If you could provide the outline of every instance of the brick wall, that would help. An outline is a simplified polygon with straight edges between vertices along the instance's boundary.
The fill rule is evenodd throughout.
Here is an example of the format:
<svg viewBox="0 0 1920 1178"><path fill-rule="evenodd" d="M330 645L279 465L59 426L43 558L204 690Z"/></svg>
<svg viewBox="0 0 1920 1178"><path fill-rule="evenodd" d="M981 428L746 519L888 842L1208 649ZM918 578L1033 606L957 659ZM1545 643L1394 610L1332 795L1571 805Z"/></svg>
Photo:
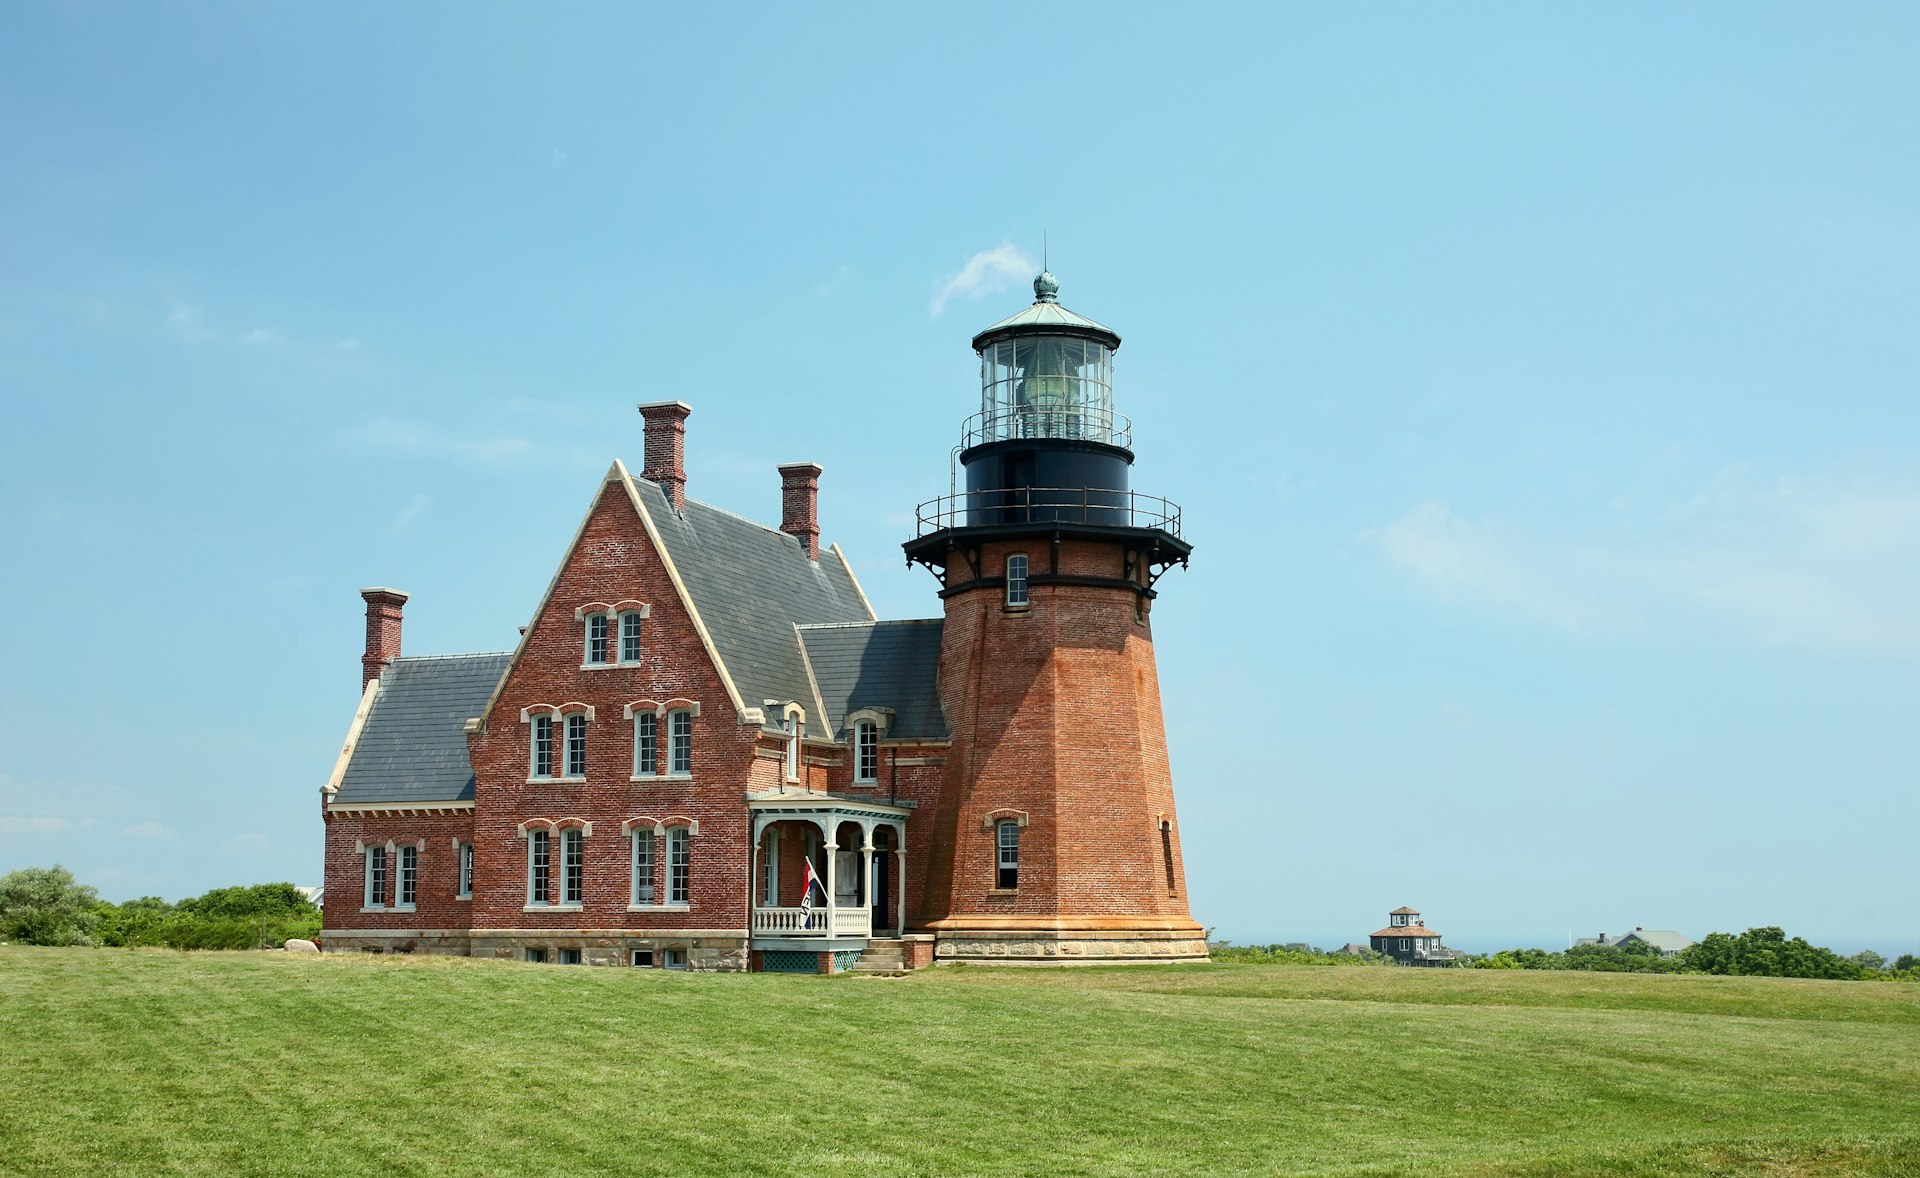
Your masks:
<svg viewBox="0 0 1920 1178"><path fill-rule="evenodd" d="M460 860L453 843L473 841L472 813L430 814L335 812L325 814L324 927L328 932L365 929L467 929L471 916L472 902L456 898ZM417 903L414 911L363 912L365 859L356 849L356 841L370 845L396 844L396 853L388 857L387 904L393 904L398 893L398 845L425 842L420 852Z"/></svg>
<svg viewBox="0 0 1920 1178"><path fill-rule="evenodd" d="M1142 917L1190 922L1149 617L1130 588L1034 583L1026 610L1009 610L997 583L961 591L948 598L940 670L942 696L956 739L924 834L933 844L921 917ZM1011 895L995 889L996 841L987 818L998 811L1025 812L1028 824L1021 832L1019 886ZM1084 576L1122 577L1125 553L1119 544L1072 541L1060 546L1058 572ZM982 576L998 577L1010 552L1026 552L1036 579L1054 570L1052 551L1043 541L988 544L982 552ZM1169 890L1159 823L1169 821L1175 886ZM957 585L973 575L957 558L948 583Z"/></svg>
<svg viewBox="0 0 1920 1178"><path fill-rule="evenodd" d="M740 725L724 688L623 485L605 483L579 541L568 555L483 730L468 737L477 782L475 927L530 929L745 929L750 834L742 784L759 772L757 728ZM700 830L690 841L690 905L686 911L630 911L630 844L620 824L635 817L696 820ZM582 818L593 825L585 844L585 904L577 911L526 911L526 842L515 829L528 819ZM693 721L693 774L631 782L633 724L622 712L633 701L696 700L702 707ZM523 707L589 703L586 779L582 783L528 782L530 727L519 718ZM574 616L578 606L627 600L647 603L641 664L583 670L585 624ZM666 839L655 848L657 897L665 898ZM553 843L555 895L560 881L557 837ZM667 731L663 722L660 736L663 766Z"/></svg>

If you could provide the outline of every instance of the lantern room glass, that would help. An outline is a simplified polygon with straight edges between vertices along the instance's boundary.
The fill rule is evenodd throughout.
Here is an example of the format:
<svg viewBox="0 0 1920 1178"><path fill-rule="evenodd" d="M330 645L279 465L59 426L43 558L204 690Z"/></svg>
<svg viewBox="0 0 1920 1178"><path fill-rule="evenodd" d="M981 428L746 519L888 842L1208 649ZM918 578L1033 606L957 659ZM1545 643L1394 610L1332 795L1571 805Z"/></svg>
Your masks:
<svg viewBox="0 0 1920 1178"><path fill-rule="evenodd" d="M1115 435L1111 382L1112 350L1101 341L1068 335L1031 335L1002 340L982 348L982 440L1049 437L1111 442Z"/></svg>

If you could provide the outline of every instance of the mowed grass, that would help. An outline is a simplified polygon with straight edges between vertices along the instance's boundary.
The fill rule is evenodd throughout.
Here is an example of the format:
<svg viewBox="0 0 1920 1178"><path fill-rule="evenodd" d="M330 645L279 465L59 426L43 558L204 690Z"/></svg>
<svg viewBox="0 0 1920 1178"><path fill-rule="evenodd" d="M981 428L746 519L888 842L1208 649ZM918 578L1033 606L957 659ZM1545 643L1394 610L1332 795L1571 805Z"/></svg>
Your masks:
<svg viewBox="0 0 1920 1178"><path fill-rule="evenodd" d="M0 1174L22 1174L1011 1174L1920 1175L1920 986L1757 979L1253 966L1041 970L944 968L901 979L697 975L445 959L28 949L0 948Z"/></svg>

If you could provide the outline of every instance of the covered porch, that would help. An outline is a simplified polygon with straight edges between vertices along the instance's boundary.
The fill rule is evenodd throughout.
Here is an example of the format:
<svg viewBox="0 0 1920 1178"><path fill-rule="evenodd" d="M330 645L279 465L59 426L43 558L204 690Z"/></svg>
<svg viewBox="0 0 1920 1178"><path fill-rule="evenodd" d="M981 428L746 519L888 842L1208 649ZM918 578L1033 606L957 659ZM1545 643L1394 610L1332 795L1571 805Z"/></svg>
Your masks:
<svg viewBox="0 0 1920 1178"><path fill-rule="evenodd" d="M905 928L906 822L910 807L831 794L770 791L748 796L753 831L751 947L758 951L857 952L876 936L896 936ZM816 882L809 904L803 903L809 864Z"/></svg>

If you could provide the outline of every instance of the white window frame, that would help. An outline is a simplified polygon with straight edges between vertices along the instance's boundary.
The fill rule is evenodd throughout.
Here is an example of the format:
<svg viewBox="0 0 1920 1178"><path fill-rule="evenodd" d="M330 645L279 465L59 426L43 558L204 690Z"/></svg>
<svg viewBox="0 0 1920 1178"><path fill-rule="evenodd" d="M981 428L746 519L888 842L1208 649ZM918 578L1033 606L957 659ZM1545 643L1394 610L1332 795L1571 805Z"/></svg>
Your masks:
<svg viewBox="0 0 1920 1178"><path fill-rule="evenodd" d="M995 844L996 848L995 863L994 890L1004 891L1017 890L1019 874L1020 824L1017 819L1003 819L995 824ZM1004 882L1004 872L1012 870L1013 879L1011 884ZM1012 831L1012 839L1008 839L1008 831Z"/></svg>
<svg viewBox="0 0 1920 1178"><path fill-rule="evenodd" d="M690 850L691 832L687 826L676 826L667 828L667 903L671 905L690 905L691 854Z"/></svg>
<svg viewBox="0 0 1920 1178"><path fill-rule="evenodd" d="M397 860L395 876L395 909L401 911L413 911L417 907L418 895L420 850L416 844L402 844L397 849Z"/></svg>
<svg viewBox="0 0 1920 1178"><path fill-rule="evenodd" d="M613 664L612 629L608 614L598 611L584 615L585 627L583 657L583 667L601 667Z"/></svg>
<svg viewBox="0 0 1920 1178"><path fill-rule="evenodd" d="M387 848L383 845L369 845L364 849L363 880L363 910L384 910L388 884L389 868L387 857Z"/></svg>
<svg viewBox="0 0 1920 1178"><path fill-rule="evenodd" d="M526 906L531 907L552 907L551 868L552 851L550 832L543 830L527 831L527 877Z"/></svg>
<svg viewBox="0 0 1920 1178"><path fill-rule="evenodd" d="M692 775L692 739L693 713L691 709L680 708L666 712L667 744L666 772L668 776L683 777Z"/></svg>
<svg viewBox="0 0 1920 1178"><path fill-rule="evenodd" d="M579 780L586 778L588 716L582 712L569 712L563 718L565 768L564 779Z"/></svg>
<svg viewBox="0 0 1920 1178"><path fill-rule="evenodd" d="M658 840L652 827L641 825L630 830L630 908L656 907L655 863L658 852Z"/></svg>
<svg viewBox="0 0 1920 1178"><path fill-rule="evenodd" d="M544 780L553 778L557 762L554 735L554 717L550 714L542 713L530 717L529 780ZM546 762L544 773L541 767L543 730Z"/></svg>
<svg viewBox="0 0 1920 1178"><path fill-rule="evenodd" d="M642 661L644 650L642 643L643 628L642 624L644 615L637 611L629 610L617 614L616 640L618 644L618 662L622 665L635 665Z"/></svg>
<svg viewBox="0 0 1920 1178"><path fill-rule="evenodd" d="M785 781L797 783L800 779L800 737L799 722L797 714L790 712L784 718L784 729L787 735L784 766Z"/></svg>
<svg viewBox="0 0 1920 1178"><path fill-rule="evenodd" d="M879 763L879 727L873 720L865 719L855 722L853 733L853 781L858 784L877 784Z"/></svg>
<svg viewBox="0 0 1920 1178"><path fill-rule="evenodd" d="M636 778L659 776L661 766L658 715L650 711L639 711L634 714L634 760L632 776Z"/></svg>
<svg viewBox="0 0 1920 1178"><path fill-rule="evenodd" d="M474 844L470 842L461 842L458 851L458 884L457 899L472 899L472 894L474 867Z"/></svg>
<svg viewBox="0 0 1920 1178"><path fill-rule="evenodd" d="M1013 553L1005 558L1005 603L1008 608L1024 608L1030 605L1029 581L1030 573L1030 561L1028 555L1023 553Z"/></svg>
<svg viewBox="0 0 1920 1178"><path fill-rule="evenodd" d="M585 864L584 844L585 831L578 827L572 827L560 832L561 888L560 905L570 907L578 906L584 903Z"/></svg>

